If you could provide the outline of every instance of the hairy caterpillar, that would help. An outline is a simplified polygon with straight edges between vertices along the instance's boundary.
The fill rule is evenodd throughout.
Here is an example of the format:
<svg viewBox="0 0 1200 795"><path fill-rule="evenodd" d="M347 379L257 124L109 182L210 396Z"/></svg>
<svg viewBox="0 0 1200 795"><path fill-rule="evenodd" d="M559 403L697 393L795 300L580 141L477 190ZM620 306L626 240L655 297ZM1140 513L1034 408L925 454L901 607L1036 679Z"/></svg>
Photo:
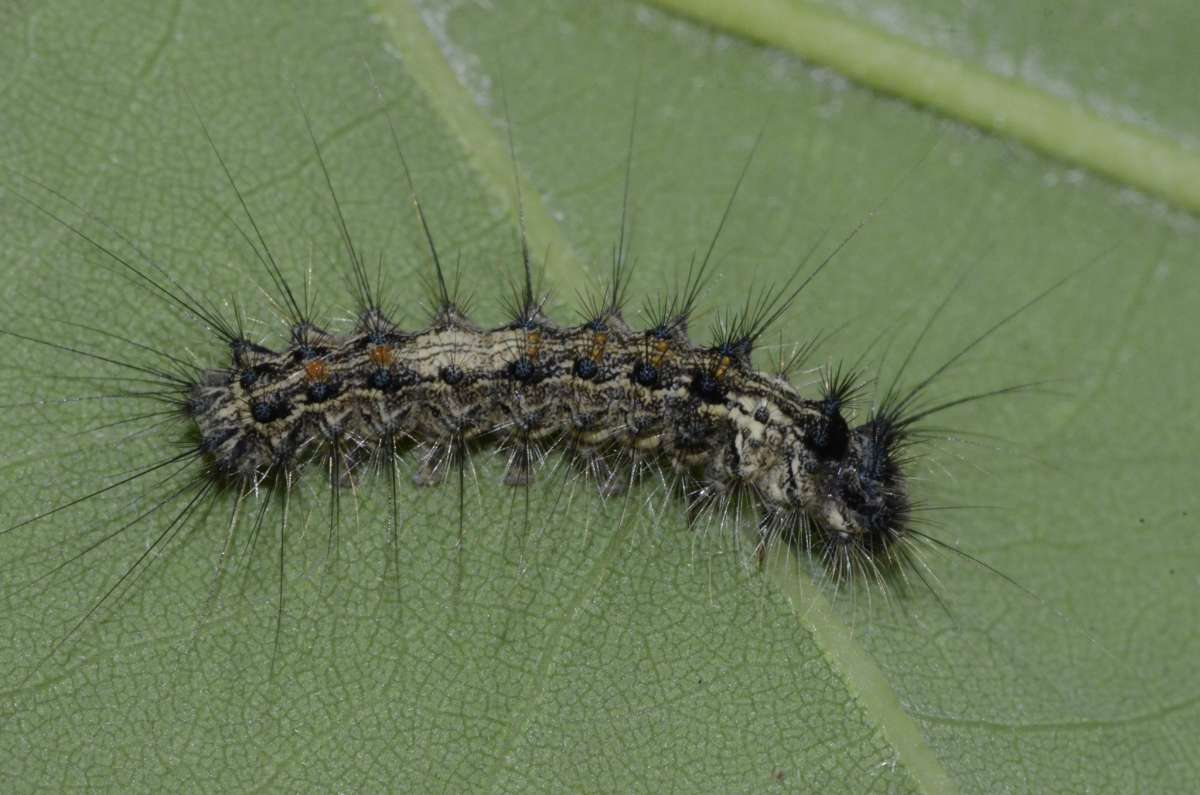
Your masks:
<svg viewBox="0 0 1200 795"><path fill-rule="evenodd" d="M972 509L919 516L942 524L919 527L1000 567L1082 620L1139 673L1120 673L986 572L954 560L929 560L953 620L924 592L867 607L847 588L828 605L806 578L756 573L752 547L718 549L734 525L754 535L755 519L731 499L713 524L687 531L685 498L645 506L650 481L620 497L596 498L590 484L555 481L566 459L553 450L528 490L501 485L508 455L475 454L465 462L466 526L458 548L456 461L438 489L408 485L419 451L400 466L398 530L390 519L389 476L360 467L340 488L340 536L328 543L329 477L311 465L291 490L285 544L279 542L283 501L265 488L243 501L234 547L222 555L236 494L218 494L22 688L18 682L166 527L166 508L44 580L22 588L168 495L150 476L0 538L6 636L5 781L139 788L446 789L610 789L907 791L913 756L890 742L893 711L860 716L858 694L882 680L837 674L859 648L963 792L1147 788L1173 767L1187 787L1192 644L1172 628L1196 613L1188 480L1186 414L1187 308L1194 298L1194 233L1170 235L1156 216L1084 175L959 129L776 326L784 341L839 329L808 361L882 353L897 330L879 393L956 269L971 269L908 368L910 384L1009 309L1090 256L1098 228L1127 243L1098 286L1080 278L930 387L932 397L1031 379L1067 377L1074 399L1013 398L974 404L941 420L952 428L916 449L912 495ZM229 6L181 4L178 44L168 34L173 4L143 4L137 27L166 43L167 70L145 70L125 34L100 59L55 40L53 2L28 33L59 52L9 73L3 158L111 221L195 294L220 302L237 295L254 340L283 349L288 335L256 288L262 272L219 209L246 223L190 116L171 124L181 82L192 91L295 290L312 270L313 316L340 333L355 324L322 178L265 43L284 48L289 77L304 88L357 244L393 278L387 315L409 330L427 323L413 273L432 273L393 157L381 118L363 110L361 53L379 53L378 33L328 21L354 12L320 3L306 8L329 47L269 12L229 14ZM764 107L781 105L715 257L701 308L737 307L765 282L784 282L802 253L841 210L852 223L885 192L893 166L914 160L903 146L936 126L925 114L823 81L772 53L658 28L635 169L630 326L651 325L636 309L707 243ZM540 197L562 228L558 238L529 223L537 263L551 240L546 315L573 326L592 257L605 269L616 227L631 81L597 54L627 32L619 4L522 4L454 4L485 22L488 42L512 42L523 51L508 79L531 218ZM7 338L0 355L6 389L4 418L4 528L178 451L184 423L132 417L170 407L68 398L115 392L116 367ZM208 368L230 363L213 336L137 288L109 289L112 261L3 192L5 328L145 363L144 353L92 331L41 320L60 317L147 344ZM406 78L422 66L371 54L405 118L405 146L451 281L458 250L480 324L502 325L491 268L519 273L506 160L484 181ZM4 180L126 253L118 238L7 174ZM275 678L264 682L273 651L281 557L287 588ZM213 46L217 24L245 26L237 48ZM569 81L581 69L612 77L597 93ZM467 56L482 49L461 22L452 38ZM107 21L89 43L93 51L126 31ZM120 88L137 85L141 113L122 110ZM755 359L769 370L777 337L769 331ZM58 29L77 28L82 9L64 4ZM840 627L851 627L850 647L821 645ZM709 317L697 316L691 338L706 344ZM821 394L803 371L795 379L807 398ZM231 64L239 91L213 64ZM498 74L492 59L467 76ZM924 776L912 790L943 790ZM680 92L698 74L707 88ZM566 262L564 239L582 256Z"/></svg>
<svg viewBox="0 0 1200 795"><path fill-rule="evenodd" d="M754 369L753 347L867 220L809 270L806 256L785 284L752 292L741 309L721 317L711 343L697 344L687 336L713 254L752 160L747 158L703 257L692 262L682 292L647 303L648 326L634 329L624 317L630 268L625 235L635 116L630 135L620 226L608 284L589 299L580 324L565 327L542 313L546 297L535 292L532 260L521 228L521 276L503 325L485 329L472 321L451 287L394 127L391 137L429 251L432 319L423 330L403 330L387 316L382 263L374 274L353 239L311 123L304 117L347 258L358 318L347 333L331 332L315 321L306 296L289 283L208 129L203 131L243 214L245 226L230 220L268 276L291 334L287 346L274 348L249 336L235 304L232 320L210 301L198 297L120 231L92 218L134 253L122 254L34 198L15 194L102 254L113 269L214 332L231 354L228 366L202 365L106 331L105 335L157 359L144 364L7 330L9 337L123 368L139 386L124 397L164 405L187 426L184 450L8 527L9 533L144 479L156 479L166 495L55 569L60 569L142 522L157 522L164 528L68 633L68 637L138 577L154 556L186 533L194 514L219 492L233 492L230 538L236 536L244 501L263 492L282 498L280 538L286 533L288 497L305 468L321 471L330 484L329 538L336 547L342 491L378 472L389 483L391 510L397 525L401 462L415 452L415 484L436 486L453 473L459 490L458 542L464 534L463 480L473 450L495 445L506 459L505 485L529 488L553 452L568 470L592 478L605 496L623 493L646 479L662 481L690 512L728 513L730 504L748 499L756 511L758 552L783 543L814 557L834 583L865 578L885 586L896 576L926 578L914 555L916 542L941 543L913 526L916 506L909 492L910 449L922 437L921 422L948 408L1030 387L1017 385L930 401L925 390L975 346L1049 292L1044 292L979 334L926 376L905 387L899 382L916 345L875 403L853 419L866 385L856 364L824 367L817 394L807 398L786 376L802 366L812 345L803 346L773 374ZM88 218L85 207L28 177L26 181ZM256 540L268 500L261 502L251 533Z"/></svg>

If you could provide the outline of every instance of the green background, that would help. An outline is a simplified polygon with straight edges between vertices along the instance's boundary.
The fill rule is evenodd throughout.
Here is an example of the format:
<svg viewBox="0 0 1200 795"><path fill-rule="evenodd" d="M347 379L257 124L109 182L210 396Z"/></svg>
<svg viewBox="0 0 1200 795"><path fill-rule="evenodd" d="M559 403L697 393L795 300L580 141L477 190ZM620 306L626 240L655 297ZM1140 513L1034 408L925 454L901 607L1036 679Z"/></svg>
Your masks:
<svg viewBox="0 0 1200 795"><path fill-rule="evenodd" d="M1200 730L1200 546L1196 526L1196 220L1146 196L848 82L834 73L649 8L615 3L379 3L15 3L0 12L0 161L8 168L0 201L1 327L132 356L120 342L57 320L87 324L214 365L226 355L198 326L118 275L92 249L12 195L13 188L79 217L18 174L43 180L125 232L190 289L243 303L257 335L283 338L260 272L226 216L237 208L190 107L204 117L279 258L298 283L308 271L320 316L345 321L352 311L330 206L297 104L307 107L356 239L372 262L382 255L401 323L419 326L426 257L368 68L386 98L445 259L458 263L482 322L500 322L499 300L518 261L502 96L506 99L534 251L544 260L554 316L568 321L604 270L615 238L631 113L640 93L633 172L634 295L670 289L708 240L759 129L766 131L718 251L699 329L754 288L786 279L816 240L826 253L872 210L874 217L781 322L773 346L836 330L813 362L886 357L889 373L941 297L962 282L912 366L921 374L1048 284L1090 265L939 382L939 395L1052 379L1045 391L966 406L937 419L948 429L921 461L917 490L932 504L965 508L936 513L930 532L1013 577L1036 597L951 553L928 557L950 615L922 587L887 602L876 589L835 591L778 558L761 574L725 525L688 530L681 505L656 503L648 489L605 504L584 489L534 488L527 522L495 456L478 456L460 552L454 490L402 488L398 544L388 545L386 484L369 477L345 508L335 559L327 558L325 486L317 473L304 478L285 543L286 595L275 674L270 674L277 604L275 509L251 554L244 516L216 598L209 600L233 500L220 496L112 608L101 611L53 658L44 654L158 534L162 520L139 525L52 576L25 587L163 493L151 482L1 535L0 768L4 788L577 791L1187 791L1195 788ZM1044 24L1034 2L965 15L954 2L836 3L854 25L879 26L985 68L1042 52L1038 73L1094 109L1194 148L1195 106L1182 75L1195 72L1196 11L1167 0L1123 26L1124 3L1070 3ZM7 337L1 351L4 527L171 451L181 427L109 424L138 412L122 401L27 402L111 392L111 368Z"/></svg>

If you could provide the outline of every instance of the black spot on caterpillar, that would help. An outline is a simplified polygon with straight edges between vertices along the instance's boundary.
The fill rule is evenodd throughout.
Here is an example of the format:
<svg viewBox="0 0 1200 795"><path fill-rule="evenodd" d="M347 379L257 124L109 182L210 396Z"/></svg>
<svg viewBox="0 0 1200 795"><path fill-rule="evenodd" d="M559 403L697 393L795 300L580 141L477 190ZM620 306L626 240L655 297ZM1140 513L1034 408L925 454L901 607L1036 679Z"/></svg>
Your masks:
<svg viewBox="0 0 1200 795"><path fill-rule="evenodd" d="M862 364L828 367L810 396L786 378L804 367L813 345L804 345L772 373L755 369L756 345L866 221L814 265L803 255L787 282L751 291L739 310L721 317L712 339L698 344L688 335L720 240L752 161L747 158L704 253L690 265L682 290L647 304L648 323L635 327L625 318L630 270L626 217L633 149L632 122L620 224L607 285L587 299L581 322L566 326L542 312L547 298L535 289L534 267L522 229L519 279L504 324L486 329L472 321L448 274L394 128L389 129L430 259L431 320L424 329L403 329L390 318L382 266L373 269L356 246L315 133L304 116L349 268L357 320L343 332L329 331L274 254L230 168L201 121L201 127L243 215L230 221L267 276L291 334L285 343L252 339L236 306L230 318L143 252L134 241L52 187L27 178L38 199L14 188L17 196L101 254L112 270L211 330L229 351L226 362L190 362L173 351L153 350L109 329L84 328L150 356L146 362L5 329L11 338L123 369L138 386L122 396L162 407L139 415L142 421L183 420L183 449L9 526L10 533L143 482L154 481L159 496L48 572L86 563L89 552L138 526L160 527L146 547L87 608L54 648L72 637L100 610L125 595L158 557L185 538L197 516L228 493L232 506L223 561L232 539L248 531L253 550L273 499L280 503L277 644L284 602L283 553L293 489L305 470L322 472L329 485L328 539L336 553L343 515L342 496L375 478L387 484L394 527L402 523L397 500L405 460L418 462L411 478L420 486L451 481L458 492L458 543L468 538L465 486L474 452L493 446L507 459L503 483L528 490L552 455L562 463L550 466L587 476L607 498L627 494L643 481L658 481L694 516L726 516L734 502L754 505L756 550L783 544L813 558L834 584L867 580L887 587L913 577L928 585L916 545L940 543L917 527L909 481L914 446L922 440L922 422L953 406L1029 388L1019 385L934 399L927 392L942 374L1057 285L986 327L938 366L905 384L910 358L945 306L942 302L874 404L861 406L866 386ZM240 529L246 501L261 497L248 530ZM98 239L87 223L117 239L122 249ZM84 219L71 221L51 201Z"/></svg>

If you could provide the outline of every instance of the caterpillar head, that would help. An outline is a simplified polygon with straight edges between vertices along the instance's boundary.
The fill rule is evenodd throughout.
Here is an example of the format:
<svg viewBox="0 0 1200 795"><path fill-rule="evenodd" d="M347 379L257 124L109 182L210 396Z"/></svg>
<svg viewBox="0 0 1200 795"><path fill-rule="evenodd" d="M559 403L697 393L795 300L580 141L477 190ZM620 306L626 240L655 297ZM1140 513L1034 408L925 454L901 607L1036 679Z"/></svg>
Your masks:
<svg viewBox="0 0 1200 795"><path fill-rule="evenodd" d="M906 463L904 426L889 413L876 413L864 424L851 428L836 407L830 407L819 420L804 429L800 454L812 479L811 492L803 495L800 507L800 542L818 556L831 575L839 580L865 575L881 576L907 560L904 542L912 510L904 471Z"/></svg>

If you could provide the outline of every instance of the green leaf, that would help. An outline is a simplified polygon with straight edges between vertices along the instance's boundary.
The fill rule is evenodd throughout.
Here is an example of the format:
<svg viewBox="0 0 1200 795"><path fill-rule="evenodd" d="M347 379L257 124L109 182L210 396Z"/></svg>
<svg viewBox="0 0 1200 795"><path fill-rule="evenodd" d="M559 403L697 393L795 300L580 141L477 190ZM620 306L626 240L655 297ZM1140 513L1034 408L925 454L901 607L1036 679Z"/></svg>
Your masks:
<svg viewBox="0 0 1200 795"><path fill-rule="evenodd" d="M1157 95L1141 113L1117 105L1109 84L1092 85L1108 76L1109 63L1089 64L1095 48L1128 47L1130 27L1144 28L1151 16L1141 9L1115 7L1085 33L1069 10L1001 4L972 13L973 7L925 1L904 9L872 8L870 3L847 3L863 14L891 22L892 32L822 8L838 4L796 0L752 0L736 4L713 0L658 0L661 5L768 44L780 46L816 63L825 64L856 80L1022 142L1135 187L1153 192L1194 211L1200 208L1200 156L1195 139L1156 130L1147 121L1145 110L1160 111ZM1153 67L1180 68L1181 50L1168 47L1125 50L1122 74L1148 72L1147 88L1166 91L1168 113L1175 98L1168 75L1153 76ZM1168 0L1153 18L1154 34L1165 44L1184 30L1197 31L1193 8ZM1083 86L1051 80L1041 69L1042 46L1051 46L1056 57L1065 51L1079 57L1079 63L1055 64L1072 73L1090 65L1096 71L1081 75ZM951 39L953 54L930 46L929 39ZM925 29L911 27L912 16L932 18ZM1143 52L1155 53L1159 62L1142 69ZM979 44L967 37L967 31L987 34ZM1021 47L1021 54L1005 51L1007 47ZM1100 95L1086 93L1099 88Z"/></svg>
<svg viewBox="0 0 1200 795"><path fill-rule="evenodd" d="M939 439L921 452L919 495L939 507L926 531L988 565L943 550L926 556L944 605L918 582L903 595L832 587L779 553L762 572L732 526L753 530L748 515L689 529L683 506L645 488L604 502L582 486L544 483L525 495L500 486L500 457L476 457L460 547L456 488L399 487L399 542L390 545L387 480L371 475L343 494L337 543L328 538L328 486L311 472L289 506L279 615L279 503L246 503L224 559L234 495L216 495L135 581L46 656L166 527L167 512L116 533L171 488L160 481L109 493L1 536L4 789L760 791L1186 791L1196 778L1200 580L1193 411L1197 341L1190 318L1200 301L1195 220L1107 180L848 82L837 73L650 8L603 3L497 2L105 4L65 0L3 11L0 228L4 329L147 361L106 331L218 367L228 354L196 325L123 276L109 259L17 196L45 205L125 255L122 239L25 178L34 177L112 224L197 295L242 303L255 334L282 339L263 273L231 221L247 225L191 110L203 117L277 257L298 285L307 270L320 317L347 318L352 309L330 203L298 105L308 110L356 243L372 262L381 256L402 324L421 324L428 259L373 81L394 119L443 260L457 264L481 322L494 322L519 260L512 186L520 183L531 245L545 268L554 317L570 320L580 292L602 280L616 239L631 115L638 104L630 212L637 298L673 288L708 243L760 129L765 132L717 250L705 322L793 272L813 246L824 257L869 218L779 325L785 345L834 331L814 362L859 360L888 380L937 305L954 291L905 375L916 379L1065 274L1071 281L986 340L936 385L939 398L1037 380L1043 389L947 410ZM1116 46L1111 20L1129 12L1066 9L1047 24L1035 2L960 17L957 3L906 4L904 13L865 1L835 4L844 31L908 46L977 77L998 58L1046 51L1044 66L1090 102L1083 134L1118 123L1192 168L1194 111L1183 79L1196 56L1178 47L1185 5L1157 0L1158 15L1136 16L1139 47ZM3 527L89 492L176 449L183 425L109 424L137 413L127 402L54 400L110 392L119 369L7 336L0 358ZM780 43L807 5L762 3L752 32L703 3L683 9L739 33ZM1086 69L1099 49L1109 54L1105 79ZM1097 150L1094 171L1121 175Z"/></svg>

